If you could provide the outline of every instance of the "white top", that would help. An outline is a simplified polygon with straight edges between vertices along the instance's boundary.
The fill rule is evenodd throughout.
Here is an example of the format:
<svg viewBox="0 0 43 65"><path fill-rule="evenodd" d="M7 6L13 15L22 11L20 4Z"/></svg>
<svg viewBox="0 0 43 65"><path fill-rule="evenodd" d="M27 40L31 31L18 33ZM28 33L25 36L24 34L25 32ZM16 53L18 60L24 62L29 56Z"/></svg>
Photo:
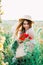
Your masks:
<svg viewBox="0 0 43 65"><path fill-rule="evenodd" d="M34 40L35 36L35 32L34 32L33 28L31 28L27 30L26 33L30 35L29 36L33 37L31 38L33 39L29 41L32 43L35 43L35 38Z"/></svg>
<svg viewBox="0 0 43 65"><path fill-rule="evenodd" d="M35 41L34 40L34 30L31 28L27 30L26 33L27 33L31 36L32 36L33 39L28 42L26 42L27 49L25 50L28 51L32 52L32 49L33 51ZM16 58L18 58L26 55L25 51L24 50L25 47L23 43L19 44L19 47L17 49L16 54ZM18 37L19 37L21 32L19 32Z"/></svg>

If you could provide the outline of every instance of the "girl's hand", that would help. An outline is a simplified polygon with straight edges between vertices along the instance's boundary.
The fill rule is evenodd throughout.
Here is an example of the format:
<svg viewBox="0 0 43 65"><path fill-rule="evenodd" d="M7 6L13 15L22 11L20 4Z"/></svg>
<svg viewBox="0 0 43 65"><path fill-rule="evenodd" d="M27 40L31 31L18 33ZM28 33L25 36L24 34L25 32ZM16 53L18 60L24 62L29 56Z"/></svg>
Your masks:
<svg viewBox="0 0 43 65"><path fill-rule="evenodd" d="M22 43L23 41L22 42L19 38L18 41L17 39L18 43Z"/></svg>

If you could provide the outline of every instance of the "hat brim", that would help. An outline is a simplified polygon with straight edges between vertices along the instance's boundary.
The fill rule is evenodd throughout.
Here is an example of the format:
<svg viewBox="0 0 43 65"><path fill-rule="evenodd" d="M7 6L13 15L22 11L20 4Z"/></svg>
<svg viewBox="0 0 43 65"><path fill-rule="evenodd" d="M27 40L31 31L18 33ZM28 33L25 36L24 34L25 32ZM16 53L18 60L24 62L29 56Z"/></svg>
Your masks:
<svg viewBox="0 0 43 65"><path fill-rule="evenodd" d="M29 20L33 23L35 22L29 19L24 18L20 18L19 21L19 22L23 22L25 20Z"/></svg>

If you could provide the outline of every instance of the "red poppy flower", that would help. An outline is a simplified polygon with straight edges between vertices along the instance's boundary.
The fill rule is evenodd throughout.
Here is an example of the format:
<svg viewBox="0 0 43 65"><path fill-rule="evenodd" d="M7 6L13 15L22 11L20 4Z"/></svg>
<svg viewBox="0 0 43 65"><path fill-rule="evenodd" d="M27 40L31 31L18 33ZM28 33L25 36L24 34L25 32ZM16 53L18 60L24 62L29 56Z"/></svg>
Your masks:
<svg viewBox="0 0 43 65"><path fill-rule="evenodd" d="M33 40L32 39L31 35L30 37L29 34L24 33L22 34L21 34L19 39L22 41L23 41L27 38L29 38L29 40Z"/></svg>
<svg viewBox="0 0 43 65"><path fill-rule="evenodd" d="M32 37L29 37L30 40L32 40Z"/></svg>
<svg viewBox="0 0 43 65"><path fill-rule="evenodd" d="M23 41L25 40L25 38L29 37L29 34L24 33L22 34L21 34L19 39Z"/></svg>

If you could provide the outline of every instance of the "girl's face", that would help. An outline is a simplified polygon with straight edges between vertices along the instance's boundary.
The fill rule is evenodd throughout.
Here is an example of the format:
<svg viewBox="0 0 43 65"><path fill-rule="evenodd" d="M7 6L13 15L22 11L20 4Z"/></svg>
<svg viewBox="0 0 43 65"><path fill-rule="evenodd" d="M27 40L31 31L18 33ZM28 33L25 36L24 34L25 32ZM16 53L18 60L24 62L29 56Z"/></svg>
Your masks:
<svg viewBox="0 0 43 65"><path fill-rule="evenodd" d="M29 29L29 25L28 21L25 20L23 23L23 28L24 26L25 30L28 30Z"/></svg>

